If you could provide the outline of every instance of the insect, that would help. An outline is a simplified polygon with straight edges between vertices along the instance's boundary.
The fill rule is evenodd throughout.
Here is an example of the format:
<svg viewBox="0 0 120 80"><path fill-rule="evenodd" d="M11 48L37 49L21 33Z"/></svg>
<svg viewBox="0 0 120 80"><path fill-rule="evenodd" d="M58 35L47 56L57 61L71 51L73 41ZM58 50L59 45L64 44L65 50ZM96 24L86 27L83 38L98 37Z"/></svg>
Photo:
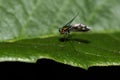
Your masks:
<svg viewBox="0 0 120 80"><path fill-rule="evenodd" d="M77 15L74 17L66 24L61 28L59 28L60 35L61 34L68 35L71 31L78 32L86 32L90 30L90 28L89 27L85 25L80 23L76 24L71 24L73 21L77 16Z"/></svg>

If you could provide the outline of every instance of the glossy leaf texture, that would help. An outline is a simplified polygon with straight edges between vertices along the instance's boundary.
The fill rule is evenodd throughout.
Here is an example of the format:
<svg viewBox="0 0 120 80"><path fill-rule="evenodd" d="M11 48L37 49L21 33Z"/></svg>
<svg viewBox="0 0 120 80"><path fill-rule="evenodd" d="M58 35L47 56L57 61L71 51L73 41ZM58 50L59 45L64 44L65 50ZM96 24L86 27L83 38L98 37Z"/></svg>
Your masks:
<svg viewBox="0 0 120 80"><path fill-rule="evenodd" d="M0 0L0 42L1 40L0 47L0 61L17 61L32 62L36 62L37 59L46 58L52 59L56 61L74 66L81 67L86 69L91 66L103 66L116 65L120 65L120 14L119 3L120 1L116 0L62 0L45 0L47 1L41 0ZM74 20L73 24L76 23L82 23L87 25L91 27L91 31L85 33L79 32L75 32L70 34L70 39L63 41L61 36L59 33L58 29L64 25L76 15L78 13L79 13L78 17Z"/></svg>

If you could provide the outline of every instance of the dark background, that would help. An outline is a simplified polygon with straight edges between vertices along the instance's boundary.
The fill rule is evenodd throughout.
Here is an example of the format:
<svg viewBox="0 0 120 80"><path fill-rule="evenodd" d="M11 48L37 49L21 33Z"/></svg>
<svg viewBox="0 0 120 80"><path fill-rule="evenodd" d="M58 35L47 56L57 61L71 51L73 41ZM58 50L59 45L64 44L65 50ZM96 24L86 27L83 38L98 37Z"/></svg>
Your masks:
<svg viewBox="0 0 120 80"><path fill-rule="evenodd" d="M118 66L111 66L107 67L109 66L99 67L97 66L91 67L87 70L77 67L74 67L72 66L59 63L52 60L46 59L42 59L38 60L36 63L32 63L16 62L1 62L0 65L0 78L4 78L1 80L7 79L5 78L10 79L16 79L16 80L20 79L24 80L23 79L29 80L27 79L41 80L41 79L43 80L48 78L49 79L56 79L54 80L63 79L61 80L67 79L67 80L69 79L76 80L80 79L78 80L102 80L106 79L106 80L114 78L113 79L113 80L118 79L120 76L120 67Z"/></svg>

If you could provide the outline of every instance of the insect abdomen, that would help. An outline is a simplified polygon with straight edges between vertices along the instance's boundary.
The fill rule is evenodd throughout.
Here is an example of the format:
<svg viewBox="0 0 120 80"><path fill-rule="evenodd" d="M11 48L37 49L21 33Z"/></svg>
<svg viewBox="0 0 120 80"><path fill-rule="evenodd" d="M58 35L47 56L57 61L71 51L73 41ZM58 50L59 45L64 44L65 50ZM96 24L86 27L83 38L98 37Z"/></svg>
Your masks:
<svg viewBox="0 0 120 80"><path fill-rule="evenodd" d="M73 31L84 32L91 30L88 28L89 27L83 24L75 24L71 26L71 30Z"/></svg>

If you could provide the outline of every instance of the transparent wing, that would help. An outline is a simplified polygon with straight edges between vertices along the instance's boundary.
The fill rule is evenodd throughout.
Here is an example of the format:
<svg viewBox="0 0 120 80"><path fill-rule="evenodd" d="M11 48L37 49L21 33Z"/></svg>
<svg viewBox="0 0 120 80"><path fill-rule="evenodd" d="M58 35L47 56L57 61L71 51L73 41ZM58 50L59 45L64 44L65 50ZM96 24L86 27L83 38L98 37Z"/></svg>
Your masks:
<svg viewBox="0 0 120 80"><path fill-rule="evenodd" d="M68 27L70 27L70 25L73 21L78 15L78 12L68 23L63 26L63 28Z"/></svg>

